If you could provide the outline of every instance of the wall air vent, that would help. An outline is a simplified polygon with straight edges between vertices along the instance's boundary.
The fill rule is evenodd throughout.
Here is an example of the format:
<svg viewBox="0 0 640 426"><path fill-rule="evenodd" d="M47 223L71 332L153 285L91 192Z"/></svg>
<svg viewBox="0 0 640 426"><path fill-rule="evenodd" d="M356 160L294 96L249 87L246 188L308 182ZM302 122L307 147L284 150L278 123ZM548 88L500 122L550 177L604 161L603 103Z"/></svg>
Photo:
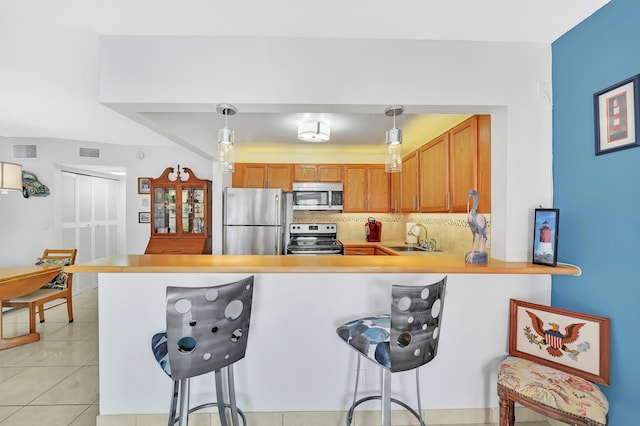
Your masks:
<svg viewBox="0 0 640 426"><path fill-rule="evenodd" d="M37 145L14 145L14 158L38 158Z"/></svg>
<svg viewBox="0 0 640 426"><path fill-rule="evenodd" d="M100 158L100 149L96 148L81 148L83 147L79 148L79 156L83 158Z"/></svg>

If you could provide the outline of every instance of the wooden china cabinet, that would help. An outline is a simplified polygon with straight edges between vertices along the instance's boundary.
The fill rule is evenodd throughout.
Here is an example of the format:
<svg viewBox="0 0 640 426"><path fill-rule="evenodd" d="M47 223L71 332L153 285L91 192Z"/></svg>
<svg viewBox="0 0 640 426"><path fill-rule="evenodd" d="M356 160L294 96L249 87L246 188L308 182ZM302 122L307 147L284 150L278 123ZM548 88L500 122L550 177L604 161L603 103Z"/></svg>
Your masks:
<svg viewBox="0 0 640 426"><path fill-rule="evenodd" d="M212 254L211 227L211 192L212 184L210 180L198 179L192 171L186 167L182 168L178 165L177 169L172 167L167 168L160 177L151 180L151 236L144 254Z"/></svg>

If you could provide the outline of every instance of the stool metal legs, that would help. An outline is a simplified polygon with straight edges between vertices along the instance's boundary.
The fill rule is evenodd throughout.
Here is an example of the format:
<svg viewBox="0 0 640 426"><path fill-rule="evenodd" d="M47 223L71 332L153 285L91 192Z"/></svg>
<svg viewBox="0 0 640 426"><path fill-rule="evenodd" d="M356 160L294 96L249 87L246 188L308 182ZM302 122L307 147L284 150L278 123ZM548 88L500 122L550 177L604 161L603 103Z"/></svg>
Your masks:
<svg viewBox="0 0 640 426"><path fill-rule="evenodd" d="M229 392L229 403L231 410L231 415L233 426L238 426L238 410L236 402L235 394L235 390L233 368L232 364L227 367L228 386Z"/></svg>
<svg viewBox="0 0 640 426"><path fill-rule="evenodd" d="M382 385L381 383L382 392L381 425L385 426L389 426L391 423L391 371L387 369L383 368L382 371Z"/></svg>
<svg viewBox="0 0 640 426"><path fill-rule="evenodd" d="M190 395L190 378L180 379L180 411L179 426L188 426L189 397ZM187 412L187 415L182 415Z"/></svg>
<svg viewBox="0 0 640 426"><path fill-rule="evenodd" d="M420 393L418 368L415 369L416 373L416 385L419 411L417 412L405 403L395 398L391 398L391 371L384 368L382 370L382 395L377 395L365 397L357 400L357 396L360 370L361 355L358 353L356 372L356 378L355 382L353 402L347 413L346 420L346 425L350 426L352 422L356 407L365 402L372 400L381 400L381 414L382 426L391 426L391 411L390 406L392 402L399 405L411 413L419 422L419 426L426 426L421 416L421 411Z"/></svg>
<svg viewBox="0 0 640 426"><path fill-rule="evenodd" d="M222 376L222 370L214 372L217 402L206 403L189 409L189 400L190 378L174 381L174 388L168 424L168 426L174 426L176 422L181 426L188 426L188 418L189 414L203 408L213 407L217 407L220 420L222 426L228 426L225 410L229 409L231 413L232 426L239 426L238 414L242 420L242 425L247 426L247 422L246 417L242 410L238 409L236 402L233 369L232 364L227 367L227 382L229 398L229 403L224 403L224 396ZM178 396L180 397L180 409L177 414Z"/></svg>

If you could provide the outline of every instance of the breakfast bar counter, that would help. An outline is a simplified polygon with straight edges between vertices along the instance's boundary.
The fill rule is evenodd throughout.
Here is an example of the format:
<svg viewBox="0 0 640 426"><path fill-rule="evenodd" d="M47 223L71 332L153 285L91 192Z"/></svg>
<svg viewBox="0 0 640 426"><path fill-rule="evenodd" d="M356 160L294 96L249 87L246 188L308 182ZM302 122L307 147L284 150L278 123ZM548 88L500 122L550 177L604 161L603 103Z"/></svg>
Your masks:
<svg viewBox="0 0 640 426"><path fill-rule="evenodd" d="M427 410L489 410L498 406L495 386L497 365L506 357L510 298L545 304L550 302L551 274L578 275L579 268L562 265L552 267L491 259L488 265L466 265L463 257L439 256L256 256L190 255L120 255L67 267L71 273L98 273L99 328L100 419L133 425L138 417L167 414L172 393L171 381L157 364L151 350L151 336L166 327L166 286L198 287L225 284L253 275L255 279L251 325L246 356L235 369L238 406L248 413L316 412L329 416L317 424L333 424L350 404L356 363L355 351L347 350L335 333L336 327L351 319L390 311L392 284L411 285L429 284L448 276L438 356L421 371L422 407ZM192 403L215 399L212 375L202 375L192 381ZM393 389L402 397L414 400L414 375L401 375L393 380ZM360 388L364 393L378 389L378 369L362 364ZM379 406L372 403L363 409L376 410Z"/></svg>
<svg viewBox="0 0 640 426"><path fill-rule="evenodd" d="M116 255L81 264L72 265L66 268L69 272L110 273L182 273L186 272L191 273L443 273L466 274L505 274L580 275L580 269L571 265L559 264L555 267L522 262L507 262L491 258L487 265L466 264L462 256L449 256L445 255L423 256L282 256L248 255Z"/></svg>

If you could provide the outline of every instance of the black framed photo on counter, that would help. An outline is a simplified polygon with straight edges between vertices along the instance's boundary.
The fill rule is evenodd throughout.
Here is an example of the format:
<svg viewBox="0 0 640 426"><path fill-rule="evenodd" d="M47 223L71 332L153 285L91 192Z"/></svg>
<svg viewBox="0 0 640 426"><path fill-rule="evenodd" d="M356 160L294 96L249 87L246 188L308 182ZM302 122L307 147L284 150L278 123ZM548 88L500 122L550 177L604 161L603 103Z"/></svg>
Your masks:
<svg viewBox="0 0 640 426"><path fill-rule="evenodd" d="M559 217L559 209L549 208L536 208L534 215L534 227L533 250L533 256L532 263L552 266L556 266L557 260L558 233Z"/></svg>

